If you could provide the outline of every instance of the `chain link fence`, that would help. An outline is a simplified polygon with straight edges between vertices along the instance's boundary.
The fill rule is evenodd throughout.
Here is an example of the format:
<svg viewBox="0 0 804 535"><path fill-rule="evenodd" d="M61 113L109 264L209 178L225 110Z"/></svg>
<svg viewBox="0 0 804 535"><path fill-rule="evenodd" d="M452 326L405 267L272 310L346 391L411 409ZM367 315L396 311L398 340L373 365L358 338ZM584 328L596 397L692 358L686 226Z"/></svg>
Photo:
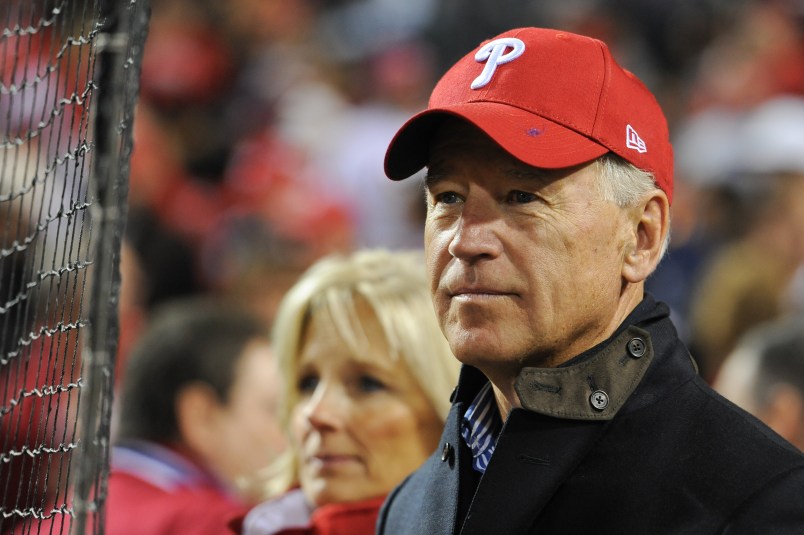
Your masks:
<svg viewBox="0 0 804 535"><path fill-rule="evenodd" d="M113 374L117 335L118 266L127 194L128 166L132 145L132 116L138 88L141 55L147 30L148 8L146 0L4 0L0 5L0 279L0 533L102 533L108 458Z"/></svg>

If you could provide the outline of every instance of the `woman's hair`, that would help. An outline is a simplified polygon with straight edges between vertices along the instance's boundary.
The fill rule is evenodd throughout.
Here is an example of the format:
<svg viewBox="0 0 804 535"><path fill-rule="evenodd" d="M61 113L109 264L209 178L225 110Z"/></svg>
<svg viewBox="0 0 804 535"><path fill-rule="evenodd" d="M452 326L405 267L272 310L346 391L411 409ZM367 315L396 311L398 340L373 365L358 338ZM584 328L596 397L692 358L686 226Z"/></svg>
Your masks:
<svg viewBox="0 0 804 535"><path fill-rule="evenodd" d="M366 304L373 312L382 328L391 359L398 360L410 371L440 418L444 421L450 408L449 394L456 383L460 365L453 355L436 319L426 279L423 254L419 251L390 251L378 249L357 251L349 255L333 255L320 260L305 272L280 303L273 327L273 348L280 366L280 372L285 388L280 406L280 419L289 434L291 413L298 400L296 388L298 360L306 327L312 315L323 315L330 320L345 343L357 354L364 353L368 343L357 310L357 303ZM269 497L285 491L297 484L296 460L291 447L283 458L270 470Z"/></svg>

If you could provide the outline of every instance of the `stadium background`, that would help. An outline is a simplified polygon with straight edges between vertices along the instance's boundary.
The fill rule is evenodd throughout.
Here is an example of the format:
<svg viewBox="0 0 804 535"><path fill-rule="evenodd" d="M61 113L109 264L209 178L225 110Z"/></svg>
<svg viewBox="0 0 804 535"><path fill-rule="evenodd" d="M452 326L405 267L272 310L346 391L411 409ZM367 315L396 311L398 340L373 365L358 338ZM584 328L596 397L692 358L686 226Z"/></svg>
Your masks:
<svg viewBox="0 0 804 535"><path fill-rule="evenodd" d="M153 0L133 122L133 154L123 170L126 232L111 239L108 270L115 271L119 246L121 287L111 271L107 282L112 301L104 303L114 347L112 389L128 351L154 307L172 298L192 294L218 294L255 308L270 326L278 299L306 267L325 254L365 247L411 248L420 246L424 204L415 181L394 184L383 177L382 162L385 146L401 122L424 105L434 83L449 65L483 39L517 25L551 26L599 37L609 43L620 63L637 74L654 92L667 113L676 151L676 184L671 251L649 283L649 290L671 305L675 320L709 380L716 374L719 361L740 334L761 321L804 309L804 188L804 2L800 0L541 0ZM97 438L109 434L109 406L95 405ZM101 471L94 473L93 488L101 490L105 450L94 451ZM2 416L11 412L14 392L5 391ZM80 380L67 373L56 386L66 389ZM66 357L76 348L77 340L66 340L59 351ZM5 303L19 294L4 283ZM90 288L73 294L90 301ZM6 442L1 460L11 459ZM3 109L1 124L12 116ZM57 416L66 422L76 414Z"/></svg>

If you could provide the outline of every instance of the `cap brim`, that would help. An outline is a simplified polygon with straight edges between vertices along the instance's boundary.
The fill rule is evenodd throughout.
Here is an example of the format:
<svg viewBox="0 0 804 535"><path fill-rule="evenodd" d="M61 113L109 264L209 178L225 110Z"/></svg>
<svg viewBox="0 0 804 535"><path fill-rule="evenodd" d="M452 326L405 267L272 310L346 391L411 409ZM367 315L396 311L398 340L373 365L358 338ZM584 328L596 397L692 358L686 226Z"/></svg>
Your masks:
<svg viewBox="0 0 804 535"><path fill-rule="evenodd" d="M390 143L385 158L385 173L391 180L401 180L409 177L426 166L429 159L429 148L432 137L445 118L452 116L464 119L480 129L515 158L531 166L552 169L569 167L590 161L608 152L608 148L571 129L532 113L510 105L491 102L471 102L425 110L414 116L401 127Z"/></svg>

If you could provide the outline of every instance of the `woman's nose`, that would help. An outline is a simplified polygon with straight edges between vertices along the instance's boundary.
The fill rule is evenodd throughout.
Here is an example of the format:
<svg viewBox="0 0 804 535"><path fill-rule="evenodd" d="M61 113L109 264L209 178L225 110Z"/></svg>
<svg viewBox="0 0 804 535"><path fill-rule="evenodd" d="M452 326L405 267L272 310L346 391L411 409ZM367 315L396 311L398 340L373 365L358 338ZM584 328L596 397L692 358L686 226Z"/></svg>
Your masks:
<svg viewBox="0 0 804 535"><path fill-rule="evenodd" d="M313 428L320 429L335 429L341 427L346 417L346 412L348 409L348 401L343 390L336 385L331 385L320 383L319 384L313 394L305 403L303 410L303 415Z"/></svg>

